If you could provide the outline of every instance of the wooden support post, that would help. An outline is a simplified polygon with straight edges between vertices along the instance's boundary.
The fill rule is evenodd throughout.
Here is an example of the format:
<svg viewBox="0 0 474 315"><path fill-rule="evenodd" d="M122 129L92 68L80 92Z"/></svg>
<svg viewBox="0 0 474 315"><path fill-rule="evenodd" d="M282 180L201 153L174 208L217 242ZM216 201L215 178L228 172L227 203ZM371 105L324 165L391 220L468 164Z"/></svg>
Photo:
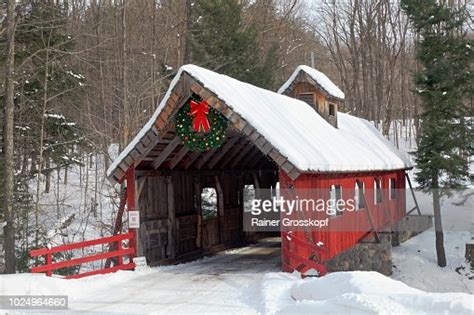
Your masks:
<svg viewBox="0 0 474 315"><path fill-rule="evenodd" d="M195 178L194 176L194 191L196 200L195 201L195 205L198 216L197 225L196 247L201 249L202 245L202 211L201 188L200 176L196 176Z"/></svg>
<svg viewBox="0 0 474 315"><path fill-rule="evenodd" d="M147 182L147 177L142 177L139 179L137 179L138 185L137 191L136 195L137 201L139 200L145 186L146 180Z"/></svg>
<svg viewBox="0 0 474 315"><path fill-rule="evenodd" d="M46 255L46 265L50 266L52 263L52 253L48 252ZM52 270L48 270L46 273L47 276L50 277L52 276Z"/></svg>
<svg viewBox="0 0 474 315"><path fill-rule="evenodd" d="M368 204L366 200L364 190L363 192L363 187L362 183L358 180L356 180L356 181L359 191L362 191L362 197L364 205L365 210L366 209L371 227L374 234L374 236L377 242L380 243L380 239L378 233L378 232L375 226L372 215L369 208Z"/></svg>
<svg viewBox="0 0 474 315"><path fill-rule="evenodd" d="M261 195L260 186L260 181L259 174L255 173L252 173L253 185L254 185L255 193L255 198L257 199L261 199L260 193Z"/></svg>
<svg viewBox="0 0 474 315"><path fill-rule="evenodd" d="M411 193L415 204L415 208L417 209L418 215L421 215L420 207L419 206L414 192L410 178L408 174L408 173L405 172L405 176L408 182Z"/></svg>
<svg viewBox="0 0 474 315"><path fill-rule="evenodd" d="M145 254L145 247L143 242L145 241L145 231L146 231L144 227L140 224L140 228L138 230L137 228L136 241L136 248L135 255L138 256L144 256ZM138 178L138 177L135 171L136 181L136 209L140 210L139 202L148 178L146 177L147 176ZM140 217L145 215L145 213L140 213Z"/></svg>
<svg viewBox="0 0 474 315"><path fill-rule="evenodd" d="M384 226L391 223L391 218L392 218L390 210L388 206L388 202L389 198L386 198L382 189L382 187L379 187L381 195L383 211L384 211L384 216L383 221ZM383 184L382 183L382 179L379 177L377 177L377 183ZM386 220L386 217L388 217L388 220Z"/></svg>
<svg viewBox="0 0 474 315"><path fill-rule="evenodd" d="M124 265L123 264L123 256L121 255L120 254L117 258L118 262L118 266ZM117 250L121 251L123 248L122 244L122 240L118 240L117 243Z"/></svg>
<svg viewBox="0 0 474 315"><path fill-rule="evenodd" d="M238 204L241 205L241 211L239 211L239 239L241 239L242 238L244 234L243 229L244 206L244 196L243 191L244 185L243 176L244 175L240 174L236 176L237 180L237 186L239 190L240 191Z"/></svg>
<svg viewBox="0 0 474 315"><path fill-rule="evenodd" d="M174 189L173 180L171 176L167 176L166 179L167 189L168 211L168 239L167 254L169 258L174 259L176 256L176 225L175 209L174 194Z"/></svg>
<svg viewBox="0 0 474 315"><path fill-rule="evenodd" d="M224 209L224 195L222 187L218 176L214 176L215 183L217 195L218 209L219 231L219 235L220 243L223 244L223 243L226 239L225 238L225 234L227 231L225 222L226 222L225 218Z"/></svg>
<svg viewBox="0 0 474 315"><path fill-rule="evenodd" d="M127 211L136 211L136 198L135 175L135 168L133 164L127 171L127 191L126 189L127 195ZM134 252L129 256L131 260L136 255L137 243L137 229L128 229L133 234L133 238L129 242L129 247L134 249Z"/></svg>

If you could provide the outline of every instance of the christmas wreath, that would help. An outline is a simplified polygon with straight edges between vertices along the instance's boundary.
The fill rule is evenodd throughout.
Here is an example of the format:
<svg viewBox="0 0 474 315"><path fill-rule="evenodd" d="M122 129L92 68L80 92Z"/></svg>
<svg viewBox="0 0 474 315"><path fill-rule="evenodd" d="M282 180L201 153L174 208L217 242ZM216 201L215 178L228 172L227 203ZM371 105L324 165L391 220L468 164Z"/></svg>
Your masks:
<svg viewBox="0 0 474 315"><path fill-rule="evenodd" d="M221 146L224 143L228 122L226 118L216 110L212 108L203 100L197 95L193 94L190 98L177 113L176 124L176 130L179 137L188 148L193 151L204 151Z"/></svg>

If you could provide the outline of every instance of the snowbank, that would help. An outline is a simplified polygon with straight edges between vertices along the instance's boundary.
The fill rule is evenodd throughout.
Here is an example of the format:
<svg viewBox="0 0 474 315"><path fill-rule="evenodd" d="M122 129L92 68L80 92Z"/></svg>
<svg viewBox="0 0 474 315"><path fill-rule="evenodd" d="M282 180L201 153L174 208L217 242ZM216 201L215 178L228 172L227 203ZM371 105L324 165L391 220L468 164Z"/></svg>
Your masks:
<svg viewBox="0 0 474 315"><path fill-rule="evenodd" d="M294 299L294 303L288 303L274 314L401 314L462 314L471 315L474 311L474 300L472 295L461 293L428 293L411 287L399 281L394 280L375 272L341 272L327 275L326 277L301 280L295 280L288 293ZM268 280L275 283L274 277Z"/></svg>
<svg viewBox="0 0 474 315"><path fill-rule="evenodd" d="M214 260L165 268L154 268L137 272L122 272L76 280L65 280L38 275L26 274L0 276L0 294L57 294L68 295L70 311L85 313L89 311L113 313L126 312L140 314L153 312L161 314L216 313L257 314L445 314L470 315L474 313L474 299L472 295L461 293L428 293L387 277L375 272L343 272L330 274L324 277L301 279L298 274L279 273L254 273L248 270L225 272L217 276L206 272L207 265L215 267L214 263L223 264ZM231 263L235 268L237 260Z"/></svg>

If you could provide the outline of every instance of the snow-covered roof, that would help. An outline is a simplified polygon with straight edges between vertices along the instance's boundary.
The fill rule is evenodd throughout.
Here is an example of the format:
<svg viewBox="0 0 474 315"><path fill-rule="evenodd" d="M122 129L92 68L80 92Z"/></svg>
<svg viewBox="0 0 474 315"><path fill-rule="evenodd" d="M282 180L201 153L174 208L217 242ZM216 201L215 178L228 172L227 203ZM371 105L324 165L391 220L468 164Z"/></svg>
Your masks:
<svg viewBox="0 0 474 315"><path fill-rule="evenodd" d="M333 83L325 74L311 67L304 65L299 65L295 70L288 80L282 85L278 91L281 95L294 81L297 77L300 72L303 72L313 79L314 81L330 95L336 98L343 100L345 97L344 93L340 90L338 86Z"/></svg>
<svg viewBox="0 0 474 315"><path fill-rule="evenodd" d="M118 166L130 153L145 135L153 128L159 115L166 105L174 87L185 72L216 96L230 108L244 119L254 128L301 172L344 172L393 170L410 168L411 164L408 158L385 139L369 121L338 112L338 128L334 128L313 109L302 101L248 84L218 73L193 65L186 65L181 67L172 82L165 96L148 122L112 164L106 174L110 176Z"/></svg>

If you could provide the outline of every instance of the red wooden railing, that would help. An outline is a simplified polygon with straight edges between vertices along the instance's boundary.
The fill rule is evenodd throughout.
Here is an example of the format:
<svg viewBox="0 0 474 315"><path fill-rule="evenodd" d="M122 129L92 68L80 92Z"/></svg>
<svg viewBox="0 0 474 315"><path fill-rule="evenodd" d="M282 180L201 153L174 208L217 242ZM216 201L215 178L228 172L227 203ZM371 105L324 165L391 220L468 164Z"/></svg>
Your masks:
<svg viewBox="0 0 474 315"><path fill-rule="evenodd" d="M111 273L120 270L127 270L135 268L135 264L130 260L128 263L124 263L123 256L133 257L135 254L135 248L131 247L127 248L123 248L122 243L123 240L129 240L129 245L135 234L130 232L126 234L120 234L99 239L86 241L49 248L44 248L32 250L29 255L33 257L46 256L46 264L32 268L32 273L37 273L46 272L46 276L52 276L53 271L63 268L79 265L85 263L111 258L117 258L117 265L109 268L105 268L82 273L73 275L66 276L67 279L80 278L92 275ZM53 254L56 253L98 245L116 243L114 247L116 250L104 252L92 255L53 263Z"/></svg>
<svg viewBox="0 0 474 315"><path fill-rule="evenodd" d="M322 258L326 251L325 249L314 244L301 239L292 234L282 230L282 247L283 255L290 259L296 260L297 264L288 266L286 267L290 269L296 270L302 274L306 272L311 269L313 269L319 272L319 276L324 276L327 272L327 267L322 263ZM308 258L302 256L297 252L296 247L291 245L302 248L310 252L310 254Z"/></svg>

